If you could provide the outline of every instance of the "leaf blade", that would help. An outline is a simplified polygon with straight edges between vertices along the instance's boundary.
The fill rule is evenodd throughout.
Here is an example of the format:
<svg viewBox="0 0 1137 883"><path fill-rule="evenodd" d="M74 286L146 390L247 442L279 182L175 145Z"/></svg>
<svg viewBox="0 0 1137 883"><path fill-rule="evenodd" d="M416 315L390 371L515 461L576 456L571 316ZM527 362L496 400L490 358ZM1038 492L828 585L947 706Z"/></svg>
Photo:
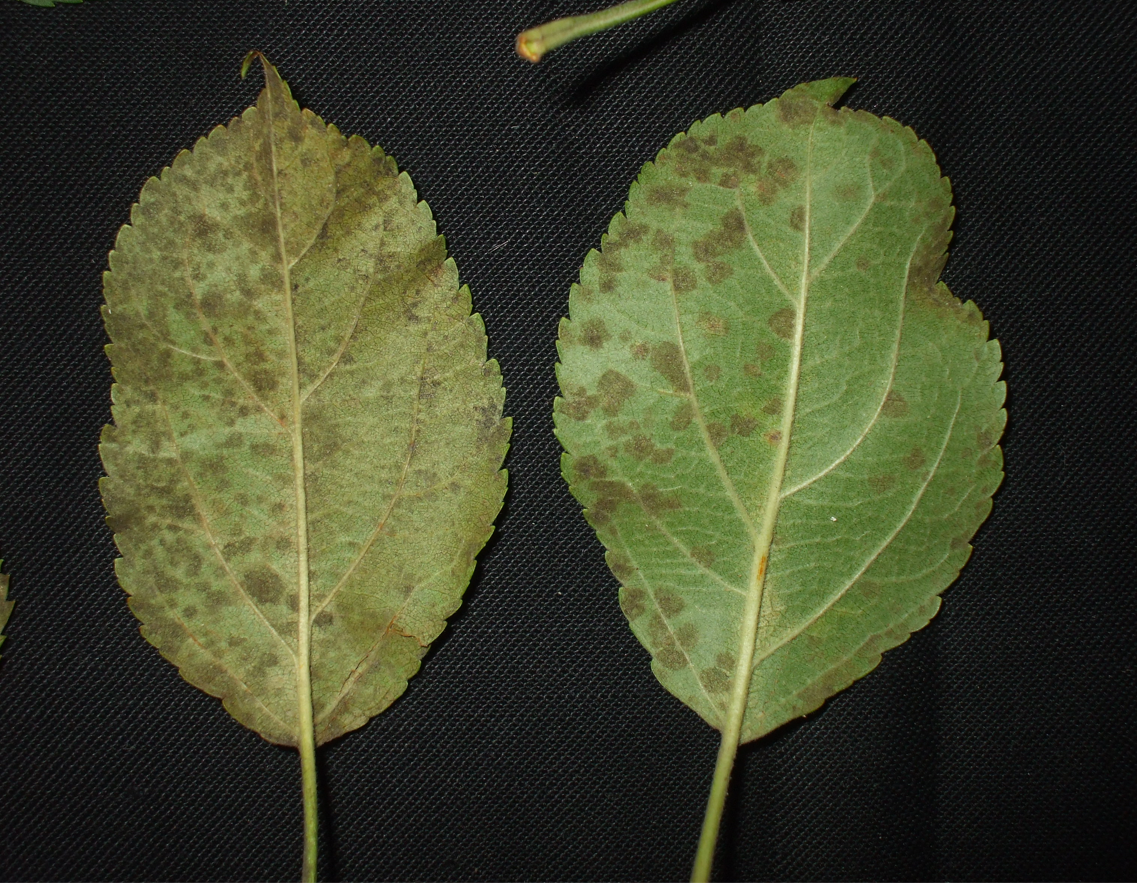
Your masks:
<svg viewBox="0 0 1137 883"><path fill-rule="evenodd" d="M964 546L988 510L1001 470L1002 390L998 350L973 304L962 305L936 280L945 257L951 219L950 192L927 145L892 121L830 106L852 81L839 79L803 85L764 105L696 123L643 169L598 251L589 254L560 331L556 430L564 446L563 473L605 546L633 632L653 655L652 669L665 687L720 730L726 725L731 680L741 673L750 683L742 739L752 739L813 708L875 665L880 653L926 623L966 557ZM933 568L908 574L919 591L882 593L883 578L900 579L892 550L919 536L928 543L926 487L937 503L959 492L964 471L953 465L946 480L927 465L948 453L968 461L976 497L969 516L951 520L945 503L934 546L946 550ZM889 608L876 600L883 594L901 607L864 632L831 628L839 616ZM966 418L955 433L948 431L953 402L938 399L931 374L955 388ZM751 630L757 646L752 674L744 662Z"/></svg>
<svg viewBox="0 0 1137 883"><path fill-rule="evenodd" d="M221 698L232 715L272 742L297 744L296 691L308 634L316 739L322 743L363 724L397 698L460 599L504 495L508 420L500 419L504 393L496 363L486 360L484 330L424 203L388 156L299 109L274 69L266 65L266 87L255 107L209 135L146 186L111 255L104 311L115 375L113 427L106 428L101 449L107 473L101 488L122 557L115 566L145 635L193 684Z"/></svg>

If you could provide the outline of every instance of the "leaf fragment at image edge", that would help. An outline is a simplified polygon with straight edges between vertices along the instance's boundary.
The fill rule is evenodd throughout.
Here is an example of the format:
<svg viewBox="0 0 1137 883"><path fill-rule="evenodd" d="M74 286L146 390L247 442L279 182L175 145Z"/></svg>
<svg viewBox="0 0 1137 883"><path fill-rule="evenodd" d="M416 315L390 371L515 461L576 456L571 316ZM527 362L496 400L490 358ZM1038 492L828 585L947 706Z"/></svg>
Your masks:
<svg viewBox="0 0 1137 883"><path fill-rule="evenodd" d="M7 574L0 572L0 647L4 643L5 637L2 633L14 606L14 602L9 601L7 597L7 593L9 582L9 578ZM4 563L0 560L0 567Z"/></svg>

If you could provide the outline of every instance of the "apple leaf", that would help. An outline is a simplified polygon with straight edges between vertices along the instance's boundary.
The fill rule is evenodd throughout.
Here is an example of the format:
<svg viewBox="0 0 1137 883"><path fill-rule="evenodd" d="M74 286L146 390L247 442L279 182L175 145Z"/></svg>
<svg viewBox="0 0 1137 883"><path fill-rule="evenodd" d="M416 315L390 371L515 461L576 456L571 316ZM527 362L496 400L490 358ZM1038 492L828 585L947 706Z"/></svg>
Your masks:
<svg viewBox="0 0 1137 883"><path fill-rule="evenodd" d="M928 622L971 552L969 541L987 514L1003 472L999 441L1005 422L1000 350L974 303L960 303L940 281L953 215L950 189L928 145L894 120L832 106L853 81L835 79L802 85L765 104L697 122L644 167L598 250L588 255L560 331L556 429L565 449L563 474L605 547L610 568L621 584L620 603L663 686L720 730L735 716L740 741L752 740L818 706L877 665L882 654Z"/></svg>
<svg viewBox="0 0 1137 883"><path fill-rule="evenodd" d="M507 477L500 469L510 430L498 364L486 358L486 334L427 208L390 157L299 108L275 69L265 62L266 86L255 106L201 140L145 186L110 255L103 310L113 368L113 425L104 429L102 494L121 557L115 568L145 635L190 683L220 698L234 718L275 744L298 745L309 706L317 745L360 726L394 702L459 603L503 499Z"/></svg>

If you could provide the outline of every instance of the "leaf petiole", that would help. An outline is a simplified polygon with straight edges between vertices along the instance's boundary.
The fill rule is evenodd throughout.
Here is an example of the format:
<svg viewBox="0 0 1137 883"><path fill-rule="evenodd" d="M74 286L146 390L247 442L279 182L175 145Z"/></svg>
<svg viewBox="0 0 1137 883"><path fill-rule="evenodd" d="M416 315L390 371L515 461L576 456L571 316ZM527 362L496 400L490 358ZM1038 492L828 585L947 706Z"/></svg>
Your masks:
<svg viewBox="0 0 1137 883"><path fill-rule="evenodd" d="M675 0L628 0L615 6L589 14L561 18L522 32L517 39L516 48L519 55L532 62L539 62L546 53L581 37L597 33L628 22L675 2Z"/></svg>

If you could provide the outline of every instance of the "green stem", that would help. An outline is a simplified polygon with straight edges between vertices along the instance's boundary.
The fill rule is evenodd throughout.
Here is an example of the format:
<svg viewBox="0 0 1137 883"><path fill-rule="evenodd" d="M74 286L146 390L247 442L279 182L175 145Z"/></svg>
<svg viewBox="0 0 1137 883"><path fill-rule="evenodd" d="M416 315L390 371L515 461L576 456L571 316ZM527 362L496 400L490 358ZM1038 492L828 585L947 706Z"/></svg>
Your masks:
<svg viewBox="0 0 1137 883"><path fill-rule="evenodd" d="M758 618L761 607L768 546L768 539L762 548L751 577L751 590L748 595L744 616L748 627L743 630L739 660L732 684L731 702L720 745L713 780L691 877L692 883L708 883L711 875L716 845L732 770L739 744L749 694L752 663L756 643Z"/></svg>
<svg viewBox="0 0 1137 883"><path fill-rule="evenodd" d="M317 846L318 824L317 791L317 776L315 760L315 748L310 719L307 737L302 737L299 747L300 751L302 780L302 789L304 812L304 838L301 883L315 883L317 876Z"/></svg>
<svg viewBox="0 0 1137 883"><path fill-rule="evenodd" d="M630 21L670 4L676 0L628 0L613 7L590 14L561 18L522 32L517 39L517 53L529 61L538 62L546 53L578 38L602 31Z"/></svg>
<svg viewBox="0 0 1137 883"><path fill-rule="evenodd" d="M732 738L724 732L718 755L715 772L691 877L692 883L708 883L711 874L717 839L733 764L737 751L739 734L736 730Z"/></svg>

